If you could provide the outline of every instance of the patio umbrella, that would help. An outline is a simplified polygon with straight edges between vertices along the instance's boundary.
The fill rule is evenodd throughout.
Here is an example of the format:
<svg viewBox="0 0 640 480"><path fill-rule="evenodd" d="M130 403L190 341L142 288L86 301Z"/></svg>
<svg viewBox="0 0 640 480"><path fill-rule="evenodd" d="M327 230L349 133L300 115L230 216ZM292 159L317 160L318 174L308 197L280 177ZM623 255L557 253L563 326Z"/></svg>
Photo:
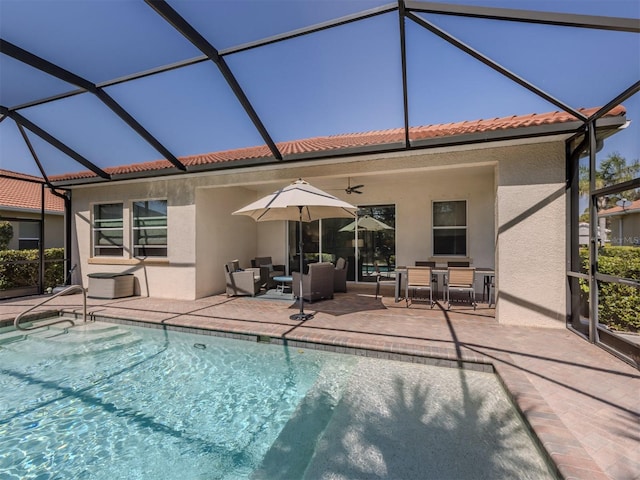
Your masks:
<svg viewBox="0 0 640 480"><path fill-rule="evenodd" d="M247 215L257 221L286 220L299 221L300 281L300 312L289 318L293 320L308 320L314 315L304 313L302 293L303 255L302 222L309 222L323 218L354 218L356 213L356 207L314 187L302 179L298 179L293 183L246 206L234 212L233 215Z"/></svg>
<svg viewBox="0 0 640 480"><path fill-rule="evenodd" d="M390 230L394 230L394 228L374 218L369 215L364 215L356 220L341 228L338 232L353 232L355 229L357 224L358 231L373 231Z"/></svg>

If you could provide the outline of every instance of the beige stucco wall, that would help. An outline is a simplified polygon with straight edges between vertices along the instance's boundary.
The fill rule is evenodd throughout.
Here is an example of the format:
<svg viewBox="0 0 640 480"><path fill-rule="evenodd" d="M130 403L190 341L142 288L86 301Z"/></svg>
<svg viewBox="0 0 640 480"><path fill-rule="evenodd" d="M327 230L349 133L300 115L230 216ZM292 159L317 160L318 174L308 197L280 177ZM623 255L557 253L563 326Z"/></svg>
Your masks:
<svg viewBox="0 0 640 480"><path fill-rule="evenodd" d="M611 245L622 246L635 246L640 245L640 213L630 213L623 215L610 216L611 223L610 226L611 231L610 235Z"/></svg>
<svg viewBox="0 0 640 480"><path fill-rule="evenodd" d="M124 273L133 273L136 277L136 294L164 298L195 299L196 283L196 257L195 232L196 216L195 191L189 179L172 180L162 179L153 181L117 183L73 190L72 203L73 214L72 229L76 238L74 259L79 261L79 267L74 273L73 281L88 286L87 275L95 272ZM123 202L125 247L131 246L131 214L130 209L132 201L144 199L163 199L167 198L168 218L168 259L164 261L141 261L131 258L127 249L126 258L93 258L92 253L91 226L91 211L94 203Z"/></svg>
<svg viewBox="0 0 640 480"><path fill-rule="evenodd" d="M562 144L549 145L539 144L526 149L502 153L497 170L496 210L497 252L497 288L498 292L497 315L502 323L551 327L564 327L566 306L566 245L565 240L566 218L566 201L564 191L564 150Z"/></svg>
<svg viewBox="0 0 640 480"><path fill-rule="evenodd" d="M51 214L47 213L45 216L45 235L44 248L64 248L64 214ZM0 216L5 217L31 219L39 220L41 217L40 213L26 211L6 210L0 209ZM18 249L20 235L20 225L18 221L11 221L13 228L13 236L8 245L8 249Z"/></svg>
<svg viewBox="0 0 640 480"><path fill-rule="evenodd" d="M563 142L490 148L459 148L447 151L410 152L307 163L288 163L283 166L256 167L245 171L225 171L75 188L73 192L74 231L78 240L75 253L81 265L76 277L86 285L86 274L99 271L135 273L139 294L166 298L191 299L224 292L223 263L237 258L245 268L254 256L272 256L274 263L285 263L287 256L287 230L285 222L255 222L248 217L232 216L231 212L300 177L358 206L391 204L396 206L396 264L404 265L432 258L431 220L432 202L442 200L467 200L469 256L475 267L496 267L499 290L497 312L499 322L546 326L563 326L565 306L564 238L565 208L563 189L564 167ZM91 258L91 236L90 215L92 202L124 201L125 207L125 237L130 229L129 205L133 199L167 198L169 214L169 255L166 260L142 262L128 258L120 260ZM357 177L365 186L362 195L347 195L344 190L348 176ZM483 291L480 277L475 285L478 293Z"/></svg>
<svg viewBox="0 0 640 480"><path fill-rule="evenodd" d="M250 218L243 216L233 216L232 212L255 200L255 192L241 187L234 188L197 188L196 193L196 221L195 225L196 239L196 284L194 295L197 298L223 292L225 288L225 280L223 270L224 264L235 259L239 259L241 267L249 267L251 258L254 258L258 240L256 223ZM193 226L185 228L185 232L193 231Z"/></svg>

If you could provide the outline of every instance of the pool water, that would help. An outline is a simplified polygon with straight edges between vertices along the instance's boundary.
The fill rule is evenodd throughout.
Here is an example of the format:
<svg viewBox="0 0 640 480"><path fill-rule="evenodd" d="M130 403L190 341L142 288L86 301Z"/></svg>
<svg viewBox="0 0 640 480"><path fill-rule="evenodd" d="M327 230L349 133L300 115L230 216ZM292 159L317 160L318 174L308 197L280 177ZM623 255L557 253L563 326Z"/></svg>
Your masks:
<svg viewBox="0 0 640 480"><path fill-rule="evenodd" d="M132 479L465 478L545 478L552 478L541 456L493 375L418 365L184 333L95 322L74 328L52 328L28 333L8 332L0 335L0 479Z"/></svg>

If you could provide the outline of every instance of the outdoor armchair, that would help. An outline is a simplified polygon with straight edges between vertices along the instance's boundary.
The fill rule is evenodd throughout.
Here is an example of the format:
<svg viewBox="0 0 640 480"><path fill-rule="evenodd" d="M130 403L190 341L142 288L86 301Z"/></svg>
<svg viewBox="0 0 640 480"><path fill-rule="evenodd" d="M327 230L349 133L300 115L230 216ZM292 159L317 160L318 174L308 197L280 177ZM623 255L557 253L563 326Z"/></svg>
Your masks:
<svg viewBox="0 0 640 480"><path fill-rule="evenodd" d="M251 261L253 268L259 268L261 279L261 284L266 290L276 287L277 283L274 279L274 277L285 275L285 265L273 265L272 257L257 257Z"/></svg>
<svg viewBox="0 0 640 480"><path fill-rule="evenodd" d="M229 262L224 265L224 270L226 282L226 290L227 296L235 296L246 295L255 296L260 290L261 281L260 274L260 270L255 268L250 268L244 270L240 269L238 261L232 261L234 262Z"/></svg>
<svg viewBox="0 0 640 480"><path fill-rule="evenodd" d="M292 275L293 278L292 285L294 296L311 302L322 299L332 299L334 291L334 276L335 268L333 264L328 262L314 263L309 265L309 274L302 274L302 294L300 291L300 272L293 272Z"/></svg>
<svg viewBox="0 0 640 480"><path fill-rule="evenodd" d="M348 262L344 258L340 257L336 262L334 273L334 292L347 292L347 276Z"/></svg>

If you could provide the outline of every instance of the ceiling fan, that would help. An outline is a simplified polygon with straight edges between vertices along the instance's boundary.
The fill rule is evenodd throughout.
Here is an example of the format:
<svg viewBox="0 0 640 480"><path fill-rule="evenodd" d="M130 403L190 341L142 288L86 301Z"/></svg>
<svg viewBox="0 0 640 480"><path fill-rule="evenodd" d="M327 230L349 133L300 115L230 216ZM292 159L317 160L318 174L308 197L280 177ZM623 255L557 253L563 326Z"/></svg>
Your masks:
<svg viewBox="0 0 640 480"><path fill-rule="evenodd" d="M348 194L355 193L360 194L364 193L363 192L359 190L365 186L363 184L351 186L350 180L351 180L349 176L348 181L348 187L344 191Z"/></svg>

